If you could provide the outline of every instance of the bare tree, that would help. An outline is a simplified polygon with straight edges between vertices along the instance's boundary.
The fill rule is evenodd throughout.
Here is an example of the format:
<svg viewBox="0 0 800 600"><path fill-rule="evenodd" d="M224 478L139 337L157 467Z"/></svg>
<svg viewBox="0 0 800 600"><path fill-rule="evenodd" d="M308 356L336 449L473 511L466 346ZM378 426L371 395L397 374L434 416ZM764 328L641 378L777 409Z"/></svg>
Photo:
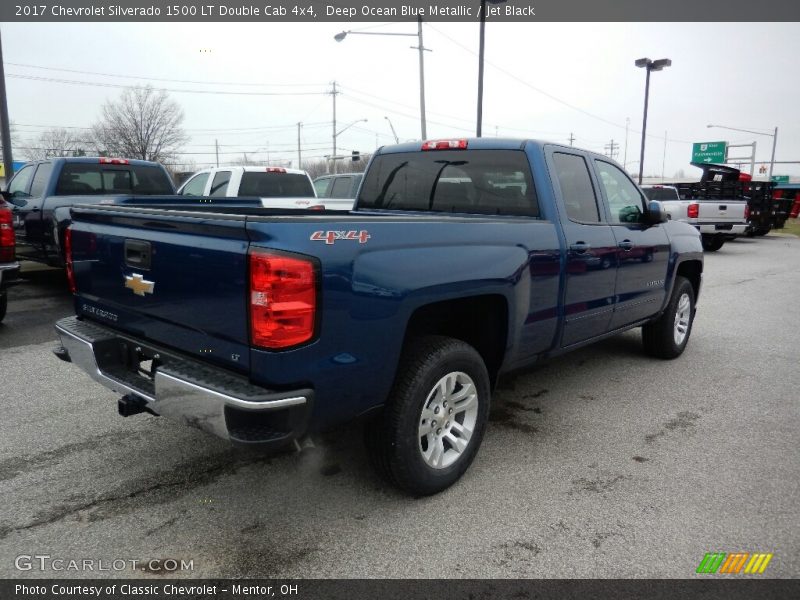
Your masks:
<svg viewBox="0 0 800 600"><path fill-rule="evenodd" d="M90 142L64 128L55 128L42 132L37 138L28 141L24 154L28 160L38 160L55 157L85 155L90 146Z"/></svg>
<svg viewBox="0 0 800 600"><path fill-rule="evenodd" d="M102 116L93 127L93 135L96 146L104 154L155 161L167 162L173 160L188 138L182 127L184 116L182 108L170 98L165 90L157 90L149 86L129 88L124 91L118 100L107 102L102 109Z"/></svg>

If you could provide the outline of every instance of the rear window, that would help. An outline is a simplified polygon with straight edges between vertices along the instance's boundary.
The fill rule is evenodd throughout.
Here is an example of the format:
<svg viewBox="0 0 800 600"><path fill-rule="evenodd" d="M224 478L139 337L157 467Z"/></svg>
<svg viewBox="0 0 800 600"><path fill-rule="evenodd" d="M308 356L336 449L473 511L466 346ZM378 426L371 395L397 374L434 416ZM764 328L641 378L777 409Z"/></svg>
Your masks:
<svg viewBox="0 0 800 600"><path fill-rule="evenodd" d="M665 188L643 188L642 190L647 198L650 200L663 201L679 200L680 198L676 189L670 188Z"/></svg>
<svg viewBox="0 0 800 600"><path fill-rule="evenodd" d="M307 176L302 174L259 172L244 172L239 189L238 196L279 197L315 197L313 186Z"/></svg>
<svg viewBox="0 0 800 600"><path fill-rule="evenodd" d="M55 195L133 194L140 195L170 195L175 192L167 175L161 168L156 166L110 165L83 163L69 163L64 165L59 177Z"/></svg>
<svg viewBox="0 0 800 600"><path fill-rule="evenodd" d="M373 160L362 185L357 204L361 209L385 209L527 216L539 217L538 203L526 155L522 151L506 150L471 150L467 151L431 151L380 155Z"/></svg>

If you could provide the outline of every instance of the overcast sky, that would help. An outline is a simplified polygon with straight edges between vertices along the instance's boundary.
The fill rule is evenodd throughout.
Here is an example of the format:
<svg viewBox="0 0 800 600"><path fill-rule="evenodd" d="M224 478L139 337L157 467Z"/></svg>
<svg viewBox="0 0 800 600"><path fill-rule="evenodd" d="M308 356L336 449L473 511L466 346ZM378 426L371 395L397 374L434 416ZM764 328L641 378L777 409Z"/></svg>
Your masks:
<svg viewBox="0 0 800 600"><path fill-rule="evenodd" d="M191 135L183 159L199 167L212 165L214 140L219 140L221 165L246 153L257 160L296 159L297 121L302 121L303 160L331 153L332 80L339 85L337 129L366 118L338 136L339 149L367 151L394 141L386 117L390 118L401 141L419 138L419 71L415 37L351 35L338 44L332 36L343 29L416 33L416 23L162 24L61 24L3 23L2 36L11 120L16 124L17 146L24 146L46 127L87 127L96 119L103 103L120 95L123 86L141 83L167 88L185 110L185 127ZM626 154L626 119L630 119L627 149L628 170L637 171L645 73L632 64L637 57L671 58L674 66L652 75L645 174L661 174L666 131L666 177L683 168L688 176L700 173L689 165L692 141L757 142L757 167L769 161L773 138L705 127L710 123L769 132L779 126L776 160L800 160L799 81L800 27L797 23L713 24L616 24L488 23L486 30L484 136L534 137L566 143L572 133L576 145L601 152L612 139L620 146L617 158L622 163ZM426 90L429 138L470 136L475 133L478 23L425 23L424 30ZM800 177L800 165L776 165L775 173Z"/></svg>

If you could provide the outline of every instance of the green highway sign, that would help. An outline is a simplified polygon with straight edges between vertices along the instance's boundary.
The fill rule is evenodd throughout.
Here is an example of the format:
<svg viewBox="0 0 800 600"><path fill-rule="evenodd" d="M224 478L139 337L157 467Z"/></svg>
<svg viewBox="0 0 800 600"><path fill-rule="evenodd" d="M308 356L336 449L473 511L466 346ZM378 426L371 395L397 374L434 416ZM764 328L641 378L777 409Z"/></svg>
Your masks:
<svg viewBox="0 0 800 600"><path fill-rule="evenodd" d="M726 149L727 143L722 142L713 142L693 143L692 158L691 162L698 163L721 164L725 162Z"/></svg>
<svg viewBox="0 0 800 600"><path fill-rule="evenodd" d="M789 183L790 177L787 175L773 175L772 177L772 181L776 183Z"/></svg>

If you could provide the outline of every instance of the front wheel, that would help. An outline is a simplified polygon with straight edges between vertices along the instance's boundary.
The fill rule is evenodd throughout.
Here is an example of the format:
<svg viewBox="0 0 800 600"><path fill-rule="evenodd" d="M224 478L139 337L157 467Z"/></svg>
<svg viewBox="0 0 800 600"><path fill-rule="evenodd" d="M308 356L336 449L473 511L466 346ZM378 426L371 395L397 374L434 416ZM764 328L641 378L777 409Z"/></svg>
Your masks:
<svg viewBox="0 0 800 600"><path fill-rule="evenodd" d="M677 276L672 295L666 310L658 319L642 327L642 336L644 348L647 353L658 358L671 359L678 357L682 354L688 342L693 322L695 307L695 298L694 289L691 284L686 278Z"/></svg>
<svg viewBox="0 0 800 600"><path fill-rule="evenodd" d="M490 398L489 376L483 360L475 349L462 341L442 336L426 336L406 344L390 398L382 414L366 425L366 439L370 457L380 473L396 486L415 495L428 495L442 491L457 481L471 464L481 443L488 417Z"/></svg>

